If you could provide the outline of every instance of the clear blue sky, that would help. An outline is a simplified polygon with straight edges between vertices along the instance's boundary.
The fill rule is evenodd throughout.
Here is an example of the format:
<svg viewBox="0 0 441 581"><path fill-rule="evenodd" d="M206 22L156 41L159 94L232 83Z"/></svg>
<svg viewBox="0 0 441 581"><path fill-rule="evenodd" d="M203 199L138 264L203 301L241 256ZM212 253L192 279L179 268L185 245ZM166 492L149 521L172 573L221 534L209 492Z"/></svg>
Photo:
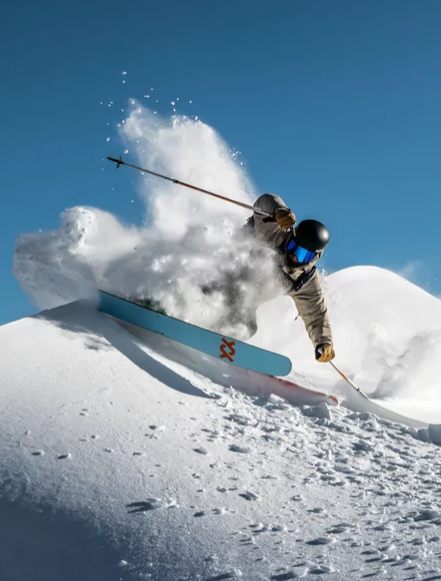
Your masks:
<svg viewBox="0 0 441 581"><path fill-rule="evenodd" d="M440 230L441 196L441 4L440 0L250 0L211 2L204 0L73 2L23 0L3 5L0 20L0 128L1 205L0 224L0 274L1 286L0 325L34 311L12 275L14 238L23 232L58 228L60 211L75 205L94 205L110 211L127 221L140 222L141 205L129 203L136 195L131 179L123 179L109 166L103 171L103 157L121 153L105 137L116 134L116 119L100 102L114 101L116 108L125 106L129 97L140 98L154 86L160 114L171 114L170 101L178 95L184 104L178 112L197 115L216 129L233 147L241 151L249 173L260 192L277 191L298 214L320 215L333 234L326 264L332 269L359 264L373 264L398 270L416 261L415 282L441 296ZM121 83L121 71L128 71L126 84Z"/></svg>

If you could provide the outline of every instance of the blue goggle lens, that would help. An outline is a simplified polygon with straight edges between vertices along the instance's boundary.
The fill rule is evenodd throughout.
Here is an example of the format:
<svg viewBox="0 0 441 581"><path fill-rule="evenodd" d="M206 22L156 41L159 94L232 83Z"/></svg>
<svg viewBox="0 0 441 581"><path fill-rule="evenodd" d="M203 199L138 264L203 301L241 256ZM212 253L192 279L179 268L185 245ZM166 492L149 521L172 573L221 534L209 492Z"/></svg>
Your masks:
<svg viewBox="0 0 441 581"><path fill-rule="evenodd" d="M316 257L316 253L308 250L300 246L293 240L291 240L287 247L287 251L290 256L296 256L299 263L306 264L312 261Z"/></svg>

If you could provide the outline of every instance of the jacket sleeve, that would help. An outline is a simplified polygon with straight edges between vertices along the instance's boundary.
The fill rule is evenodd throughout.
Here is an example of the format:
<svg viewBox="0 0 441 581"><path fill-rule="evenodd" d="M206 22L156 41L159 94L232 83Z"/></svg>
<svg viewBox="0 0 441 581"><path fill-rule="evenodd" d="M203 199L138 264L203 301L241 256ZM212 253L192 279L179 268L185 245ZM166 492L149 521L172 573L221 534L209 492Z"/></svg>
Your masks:
<svg viewBox="0 0 441 581"><path fill-rule="evenodd" d="M315 348L322 344L328 344L333 345L331 328L328 313L318 275L316 271L311 278L299 291L290 293L290 295L295 302L298 312L304 323L309 336Z"/></svg>
<svg viewBox="0 0 441 581"><path fill-rule="evenodd" d="M273 194L268 193L260 196L255 202L253 206L256 208L268 213L274 215L277 210L282 209L287 209L286 205L280 197Z"/></svg>
<svg viewBox="0 0 441 581"><path fill-rule="evenodd" d="M287 232L279 227L276 222L275 218L269 218L261 215L254 212L254 226L257 237L264 241L274 248L276 248L286 241L287 236ZM280 197L273 194L268 193L260 196L254 203L254 208L259 209L273 216L274 216L277 210L288 208Z"/></svg>

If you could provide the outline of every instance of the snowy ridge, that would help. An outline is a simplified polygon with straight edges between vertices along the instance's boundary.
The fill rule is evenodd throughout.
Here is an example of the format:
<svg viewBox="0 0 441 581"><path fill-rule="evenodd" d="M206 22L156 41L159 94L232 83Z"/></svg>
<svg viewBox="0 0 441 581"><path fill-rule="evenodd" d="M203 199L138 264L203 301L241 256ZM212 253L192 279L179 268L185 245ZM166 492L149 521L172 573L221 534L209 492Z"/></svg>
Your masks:
<svg viewBox="0 0 441 581"><path fill-rule="evenodd" d="M441 301L399 276L387 270L374 267L353 267L326 276L323 282L333 330L337 356L336 363L355 380L360 387L381 405L410 418L429 423L439 423L441 416L441 402L438 395L441 384ZM336 375L330 366L317 366L301 320L294 321L297 312L289 298L282 298L262 305L259 311L259 330L250 341L268 349L270 344L275 350L292 357L293 371L290 377L295 383L351 398L351 391L344 382L337 383ZM283 324L270 324L270 321L283 321Z"/></svg>
<svg viewBox="0 0 441 581"><path fill-rule="evenodd" d="M86 305L76 303L1 328L0 421L0 503L8 521L1 520L0 570L6 579L16 581L31 578L60 579L150 579L155 581L242 579L249 581L307 578L320 574L332 580L381 575L393 579L436 579L441 573L439 475L441 468L437 446L421 441L430 431L393 423L366 412L356 413L323 404L298 408L275 396L245 395L233 387L223 387L174 361L169 363L118 325Z"/></svg>

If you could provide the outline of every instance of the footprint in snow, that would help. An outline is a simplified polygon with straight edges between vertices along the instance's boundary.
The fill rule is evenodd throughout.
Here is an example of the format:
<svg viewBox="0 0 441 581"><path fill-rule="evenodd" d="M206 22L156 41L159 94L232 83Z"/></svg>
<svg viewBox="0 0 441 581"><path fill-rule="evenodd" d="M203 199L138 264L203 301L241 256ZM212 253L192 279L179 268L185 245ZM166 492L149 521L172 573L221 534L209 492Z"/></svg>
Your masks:
<svg viewBox="0 0 441 581"><path fill-rule="evenodd" d="M221 515L226 513L226 509L224 508L213 508L212 510L213 514L217 515Z"/></svg>
<svg viewBox="0 0 441 581"><path fill-rule="evenodd" d="M332 567L324 565L318 565L318 566L311 568L307 571L307 574L316 575L331 573L335 572L335 571Z"/></svg>
<svg viewBox="0 0 441 581"><path fill-rule="evenodd" d="M341 523L336 525L335 525L328 530L327 532L330 534L341 534L346 532L352 528L354 527L354 525L349 523Z"/></svg>
<svg viewBox="0 0 441 581"><path fill-rule="evenodd" d="M198 447L200 448L194 448L194 451L197 453L204 455L208 455L209 453L209 452L206 448L202 447Z"/></svg>
<svg viewBox="0 0 441 581"><path fill-rule="evenodd" d="M204 432L208 434L210 438L217 438L221 436L221 434L216 430L206 428L202 428L201 431Z"/></svg>
<svg viewBox="0 0 441 581"><path fill-rule="evenodd" d="M260 497L256 494L250 491L244 491L244 492L239 494L239 495L249 501L255 501L260 500Z"/></svg>
<svg viewBox="0 0 441 581"><path fill-rule="evenodd" d="M256 535L267 532L270 530L270 526L262 523L256 523L258 524L254 524L250 525L250 528L253 528L252 534L255 535Z"/></svg>
<svg viewBox="0 0 441 581"><path fill-rule="evenodd" d="M234 444L228 447L230 451L239 453L248 454L252 452L251 448L243 447Z"/></svg>
<svg viewBox="0 0 441 581"><path fill-rule="evenodd" d="M154 498L149 498L144 501L141 501L128 504L126 507L133 509L128 511L129 514L134 513L146 512L152 510L163 508L167 508L167 509L179 507L175 499L171 498L166 499Z"/></svg>
<svg viewBox="0 0 441 581"><path fill-rule="evenodd" d="M145 512L156 509L160 508L163 504L161 499L157 498L150 498L145 501L138 502L134 502L125 506L129 508L133 509L129 511L129 515L130 514Z"/></svg>
<svg viewBox="0 0 441 581"><path fill-rule="evenodd" d="M286 525L282 525L281 524L277 525L273 525L271 528L271 531L274 532L286 532L288 531L288 527Z"/></svg>
<svg viewBox="0 0 441 581"><path fill-rule="evenodd" d="M325 545L332 544L336 542L336 540L332 537L319 537L315 539L307 542L306 544L314 546Z"/></svg>
<svg viewBox="0 0 441 581"><path fill-rule="evenodd" d="M416 513L412 513L407 517L415 522L424 521L430 521L437 520L441 518L441 514L438 510L433 510L423 509Z"/></svg>
<svg viewBox="0 0 441 581"><path fill-rule="evenodd" d="M291 570L287 572L271 576L271 580L274 581L289 581L289 580L298 578L298 574Z"/></svg>

